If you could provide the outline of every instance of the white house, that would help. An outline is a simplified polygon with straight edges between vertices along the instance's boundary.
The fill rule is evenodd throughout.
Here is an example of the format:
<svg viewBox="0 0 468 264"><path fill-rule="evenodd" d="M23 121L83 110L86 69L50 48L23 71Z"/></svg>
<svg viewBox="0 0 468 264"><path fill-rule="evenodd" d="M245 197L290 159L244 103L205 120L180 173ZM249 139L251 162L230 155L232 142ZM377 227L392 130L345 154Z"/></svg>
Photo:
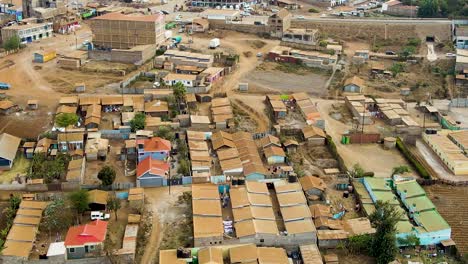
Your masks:
<svg viewBox="0 0 468 264"><path fill-rule="evenodd" d="M165 84L170 86L174 85L179 82L183 84L186 87L192 87L196 86L197 76L195 75L170 73L164 77L163 80L165 83Z"/></svg>

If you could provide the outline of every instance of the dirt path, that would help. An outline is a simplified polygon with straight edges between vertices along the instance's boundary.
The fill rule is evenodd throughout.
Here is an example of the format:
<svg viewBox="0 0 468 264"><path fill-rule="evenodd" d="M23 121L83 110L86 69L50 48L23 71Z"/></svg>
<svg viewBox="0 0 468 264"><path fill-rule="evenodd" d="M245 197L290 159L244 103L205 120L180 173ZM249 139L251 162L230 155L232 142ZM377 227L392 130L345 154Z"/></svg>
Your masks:
<svg viewBox="0 0 468 264"><path fill-rule="evenodd" d="M184 186L171 186L171 194L169 194L168 187L152 188L145 188L145 196L148 201L148 210L152 211L153 217L151 234L147 242L143 257L142 258L140 263L155 263L160 244L162 240L166 225L175 222L179 218L184 216L179 214L179 210L174 206L177 201L179 196L185 191L190 191L190 187Z"/></svg>

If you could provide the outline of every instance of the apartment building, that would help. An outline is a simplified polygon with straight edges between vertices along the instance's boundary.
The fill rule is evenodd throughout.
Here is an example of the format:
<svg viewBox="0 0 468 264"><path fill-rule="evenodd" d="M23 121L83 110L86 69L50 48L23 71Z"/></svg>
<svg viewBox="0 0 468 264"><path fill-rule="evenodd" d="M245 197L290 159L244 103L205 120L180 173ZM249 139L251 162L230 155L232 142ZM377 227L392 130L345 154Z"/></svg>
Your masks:
<svg viewBox="0 0 468 264"><path fill-rule="evenodd" d="M5 41L9 39L14 36L18 36L23 44L29 43L53 36L52 35L53 28L52 23L48 22L46 23L41 23L35 24L37 23L26 24L14 25L7 27L1 29L2 40Z"/></svg>
<svg viewBox="0 0 468 264"><path fill-rule="evenodd" d="M164 40L164 32L165 20L164 15L159 14L149 15L132 14L128 15L117 13L110 13L96 17L91 20L91 27L93 34L93 42L96 47L100 48L123 49L130 49L139 45L160 45Z"/></svg>

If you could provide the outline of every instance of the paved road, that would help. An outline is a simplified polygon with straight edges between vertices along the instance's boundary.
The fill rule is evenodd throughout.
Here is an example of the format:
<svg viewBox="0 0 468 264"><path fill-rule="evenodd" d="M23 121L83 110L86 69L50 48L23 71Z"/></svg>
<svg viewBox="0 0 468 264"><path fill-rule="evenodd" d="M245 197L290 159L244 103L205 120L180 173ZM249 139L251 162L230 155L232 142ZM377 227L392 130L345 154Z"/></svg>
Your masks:
<svg viewBox="0 0 468 264"><path fill-rule="evenodd" d="M452 21L447 19L385 19L351 18L343 18L335 17L337 18L327 17L317 17L305 16L300 19L299 16L293 16L293 20L298 21L305 21L328 22L332 22L367 23L374 23L397 24L448 24L448 25L452 23Z"/></svg>

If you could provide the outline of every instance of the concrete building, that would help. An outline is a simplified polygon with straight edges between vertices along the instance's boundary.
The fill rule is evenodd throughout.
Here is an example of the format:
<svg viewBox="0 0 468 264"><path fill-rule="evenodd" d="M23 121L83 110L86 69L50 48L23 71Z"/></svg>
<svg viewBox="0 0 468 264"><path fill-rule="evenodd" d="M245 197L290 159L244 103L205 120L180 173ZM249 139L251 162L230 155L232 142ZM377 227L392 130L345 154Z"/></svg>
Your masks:
<svg viewBox="0 0 468 264"><path fill-rule="evenodd" d="M38 41L42 39L52 37L53 31L52 23L48 22L44 23L33 23L13 25L8 27L3 27L1 30L2 41L8 41L11 37L15 36L19 37L22 44L30 43L34 41Z"/></svg>
<svg viewBox="0 0 468 264"><path fill-rule="evenodd" d="M454 38L455 44L457 49L468 49L468 27L465 25L456 25L454 32Z"/></svg>
<svg viewBox="0 0 468 264"><path fill-rule="evenodd" d="M292 43L307 45L317 45L318 31L317 29L299 29L293 28L295 29L289 29L285 30L283 34L282 41Z"/></svg>
<svg viewBox="0 0 468 264"><path fill-rule="evenodd" d="M364 89L364 80L357 76L353 76L345 80L344 87L343 85L343 90L344 92L357 93L363 93Z"/></svg>
<svg viewBox="0 0 468 264"><path fill-rule="evenodd" d="M180 51L173 49L175 50L168 50L162 55L155 58L155 67L159 68L163 68L169 70L174 70L178 66L194 66L204 68L212 67L214 59L213 55L197 53Z"/></svg>
<svg viewBox="0 0 468 264"><path fill-rule="evenodd" d="M282 38L285 32L290 29L291 25L291 20L292 16L286 9L282 9L277 13L272 15L268 18L268 22L267 22L270 29L270 32L271 36L275 37Z"/></svg>
<svg viewBox="0 0 468 264"><path fill-rule="evenodd" d="M228 231L223 226L223 222L219 191L217 186L212 184L194 184L192 187L192 198L193 220L194 242L194 246L198 247L216 244L222 244L224 231Z"/></svg>
<svg viewBox="0 0 468 264"><path fill-rule="evenodd" d="M208 21L212 20L225 21L226 23L230 23L232 21L239 20L241 16L241 12L239 10L223 9L207 9L199 15L203 18L207 19ZM208 3L208 6L214 6L219 5L221 4L215 3ZM206 6L206 3L202 4L200 5L202 6ZM222 5L228 5L227 3L223 3ZM211 1L209 0L200 0L203 1Z"/></svg>
<svg viewBox="0 0 468 264"><path fill-rule="evenodd" d="M61 0L24 0L22 2L23 18L38 17L36 18L49 19L55 17L53 16L61 15L66 13L65 1Z"/></svg>
<svg viewBox="0 0 468 264"><path fill-rule="evenodd" d="M93 33L93 44L97 47L116 49L129 49L139 45L159 45L165 40L164 33L165 20L164 15L159 14L151 15L126 15L119 13L109 13L92 19L91 20L91 29Z"/></svg>
<svg viewBox="0 0 468 264"><path fill-rule="evenodd" d="M4 133L0 135L0 169L4 170L8 170L12 168L14 159L15 159L21 140L20 138L11 135L6 133Z"/></svg>
<svg viewBox="0 0 468 264"><path fill-rule="evenodd" d="M332 69L336 64L338 58L337 55L332 55L315 51L309 51L293 49L289 47L279 46L275 46L268 54L268 59L279 62L296 63L294 64L301 63L309 67L316 67L324 69Z"/></svg>
<svg viewBox="0 0 468 264"><path fill-rule="evenodd" d="M455 143L447 137L446 131L442 131L437 134L429 134L423 133L423 139L426 144L430 147L450 171L455 175L468 175L468 158L460 147L459 148L460 144Z"/></svg>

